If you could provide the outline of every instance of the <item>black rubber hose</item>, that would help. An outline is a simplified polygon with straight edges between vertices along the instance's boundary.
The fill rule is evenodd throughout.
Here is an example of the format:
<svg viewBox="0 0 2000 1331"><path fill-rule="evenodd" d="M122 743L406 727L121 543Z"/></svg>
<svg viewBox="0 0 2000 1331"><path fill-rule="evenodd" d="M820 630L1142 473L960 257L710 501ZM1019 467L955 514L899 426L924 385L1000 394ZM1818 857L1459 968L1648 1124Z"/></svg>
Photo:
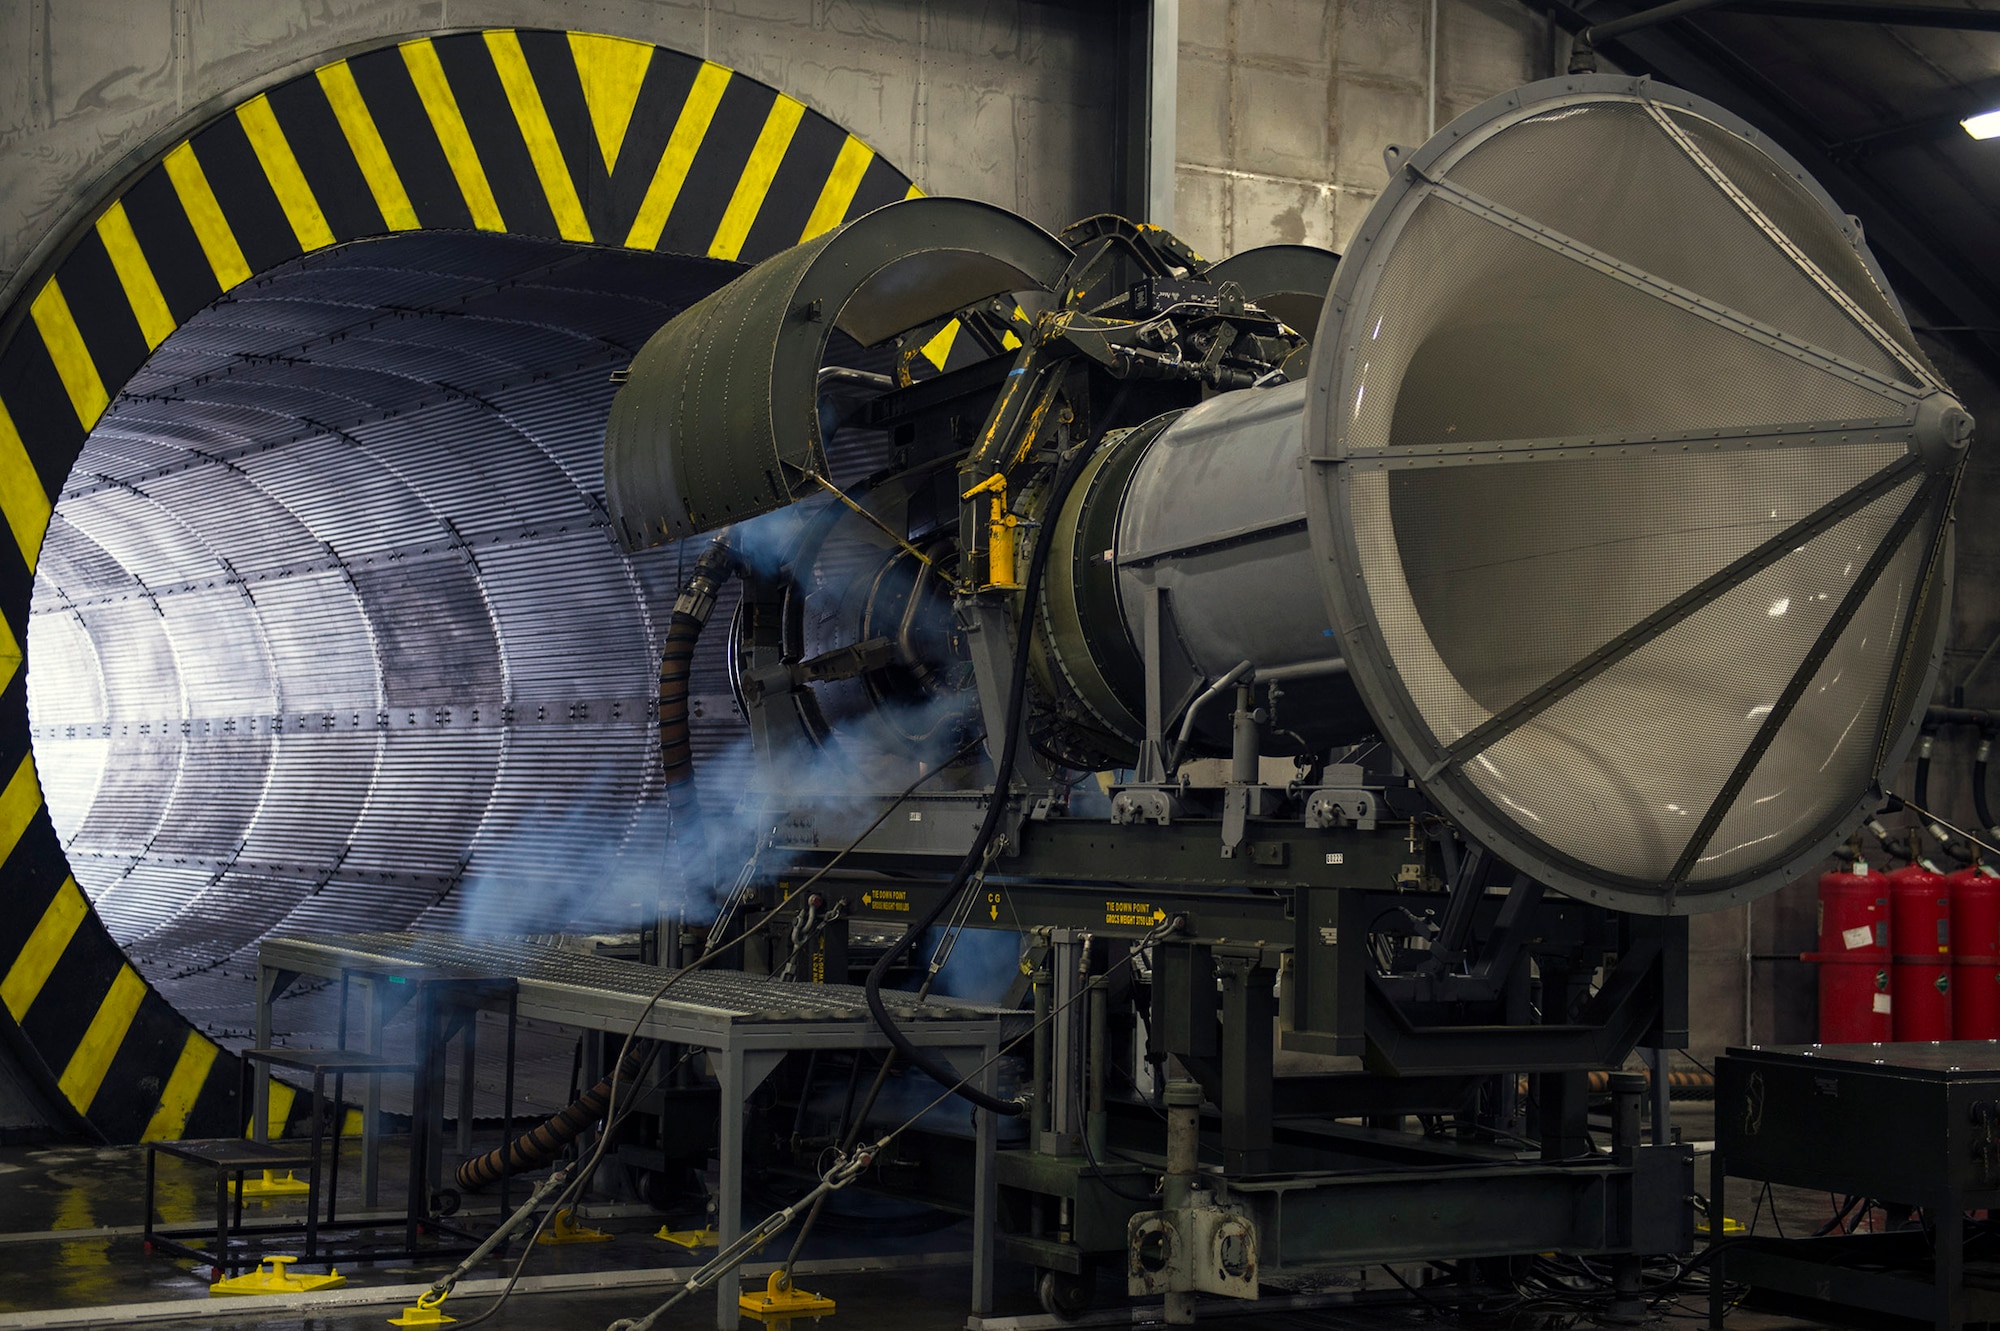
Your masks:
<svg viewBox="0 0 2000 1331"><path fill-rule="evenodd" d="M477 1191L500 1180L503 1174L516 1174L540 1167L557 1157L568 1144L604 1116L612 1091L612 1077L609 1073L575 1101L506 1145L460 1163L453 1177L460 1189L467 1192ZM652 1049L649 1042L634 1042L622 1059L616 1075L621 1083L630 1084L639 1076Z"/></svg>
<svg viewBox="0 0 2000 1331"><path fill-rule="evenodd" d="M689 720L690 683L695 645L713 607L717 591L733 570L725 536L718 536L697 560L694 571L676 601L666 634L659 673L659 737L670 825L699 828ZM572 1103L502 1147L463 1162L454 1175L461 1190L474 1191L499 1180L504 1172L521 1172L548 1162L603 1114L611 1096L612 1076L606 1076ZM622 1084L632 1083L653 1051L650 1041L632 1041L620 1063L616 1078ZM706 854L706 845L697 845L695 853ZM672 964L672 958L660 958L662 965Z"/></svg>
<svg viewBox="0 0 2000 1331"><path fill-rule="evenodd" d="M700 827L689 719L693 654L698 639L713 608L716 594L733 569L725 537L719 535L697 560L696 567L676 601L667 630L658 677L658 732L665 796L670 828L692 829ZM706 855L708 849L698 838L692 838L694 853Z"/></svg>
<svg viewBox="0 0 2000 1331"><path fill-rule="evenodd" d="M1026 694L1026 680L1033 637L1033 610L1047 564L1061 507L1122 406L1127 389L1122 384L1089 441L1060 473L1043 508L1048 517L1041 526L1023 585L1021 621L1010 673L1005 729L988 807L978 831L947 886L927 912L915 920L872 968L864 985L867 1002L877 1025L894 1048L906 1061L975 1106L1003 1116L1018 1117L1026 1111L1021 1104L998 1099L966 1083L948 1065L909 1040L892 1019L881 996L881 985L896 961L943 916L964 889L1001 824L1009 801L1009 786L1017 758Z"/></svg>

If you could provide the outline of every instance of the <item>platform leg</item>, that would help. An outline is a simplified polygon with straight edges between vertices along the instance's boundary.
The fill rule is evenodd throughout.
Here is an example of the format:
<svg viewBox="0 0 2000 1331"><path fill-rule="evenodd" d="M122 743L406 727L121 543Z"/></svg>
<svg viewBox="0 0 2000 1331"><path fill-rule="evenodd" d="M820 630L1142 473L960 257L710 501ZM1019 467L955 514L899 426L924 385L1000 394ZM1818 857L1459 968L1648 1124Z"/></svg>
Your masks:
<svg viewBox="0 0 2000 1331"><path fill-rule="evenodd" d="M253 1141L264 1142L269 1140L270 1076L268 1068L253 1068L251 1072L251 1112L250 1135ZM260 964L255 1019L254 1048L269 1049L272 1039L272 992L275 969Z"/></svg>
<svg viewBox="0 0 2000 1331"><path fill-rule="evenodd" d="M379 1206L382 1076L378 1073L367 1076L365 1083L361 1147L362 1157L362 1181L364 1205L371 1208ZM376 979L363 977L364 1005L363 1019L366 1027L366 1051L381 1056L385 1048L383 1005Z"/></svg>
<svg viewBox="0 0 2000 1331"><path fill-rule="evenodd" d="M995 1157L997 1146L997 1122L991 1110L975 1110L976 1160L973 1232L972 1312L982 1317L993 1311L998 1184ZM984 1063L978 1083L984 1093L996 1095L998 1087L998 1041L989 1043L977 1053Z"/></svg>
<svg viewBox="0 0 2000 1331"><path fill-rule="evenodd" d="M476 1052L477 1010L471 1013L462 1030L459 1067L460 1077L456 1131L456 1150L461 1157L469 1156L472 1151L474 1101L474 1075Z"/></svg>
<svg viewBox="0 0 2000 1331"><path fill-rule="evenodd" d="M1964 1251L1965 1233L1962 1199L1952 1196L1933 1212L1935 1219L1935 1264L1937 1324L1941 1331L1958 1331L1967 1325L1966 1311Z"/></svg>
<svg viewBox="0 0 2000 1331"><path fill-rule="evenodd" d="M719 1193L717 1218L718 1250L727 1249L741 1234L743 1120L744 1102L747 1095L745 1062L742 1050L732 1049L711 1053L718 1076L720 1115L719 1148ZM734 1331L741 1323L739 1304L742 1280L728 1275L717 1284L716 1323L719 1331Z"/></svg>
<svg viewBox="0 0 2000 1331"><path fill-rule="evenodd" d="M1727 1176L1726 1159L1718 1149L1711 1155L1708 1209L1709 1243L1711 1248L1725 1239L1724 1226ZM1709 1301L1709 1331L1723 1331L1725 1315L1729 1312L1724 1286L1724 1264L1727 1259L1726 1253L1717 1255L1709 1265L1710 1292Z"/></svg>

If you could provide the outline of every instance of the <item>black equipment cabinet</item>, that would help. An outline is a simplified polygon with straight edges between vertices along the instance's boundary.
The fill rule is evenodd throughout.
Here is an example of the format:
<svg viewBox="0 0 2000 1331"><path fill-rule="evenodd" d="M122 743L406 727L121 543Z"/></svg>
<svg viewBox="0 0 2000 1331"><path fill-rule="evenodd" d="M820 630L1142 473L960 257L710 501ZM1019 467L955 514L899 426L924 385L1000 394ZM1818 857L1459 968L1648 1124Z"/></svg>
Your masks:
<svg viewBox="0 0 2000 1331"><path fill-rule="evenodd" d="M1717 1257L1709 1326L1720 1327L1726 1309L1722 1278L1767 1291L1903 1317L1944 1329L2000 1320L2000 1290L1972 1284L2000 1258L2000 1241L1966 1213L2000 1207L2000 1041L1731 1048L1716 1064L1716 1145L1711 1167L1710 1215L1726 1215L1729 1183L1735 1179L1802 1187L1846 1197L1864 1197L1916 1212L1914 1226L1892 1232L1784 1239L1752 1237L1732 1241Z"/></svg>

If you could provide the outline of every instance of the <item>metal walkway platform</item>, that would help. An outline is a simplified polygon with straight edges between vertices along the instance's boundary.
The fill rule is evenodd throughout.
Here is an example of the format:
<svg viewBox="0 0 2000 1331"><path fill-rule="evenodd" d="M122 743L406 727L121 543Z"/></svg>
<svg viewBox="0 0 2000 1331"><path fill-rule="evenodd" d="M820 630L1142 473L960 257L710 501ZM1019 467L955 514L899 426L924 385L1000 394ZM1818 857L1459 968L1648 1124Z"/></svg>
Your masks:
<svg viewBox="0 0 2000 1331"><path fill-rule="evenodd" d="M542 942L415 933L310 933L271 938L259 947L260 965L267 970L337 978L343 969L403 967L466 977L512 976L519 981L519 1015L597 1030L623 1032L631 1028L666 975L658 967ZM814 1042L848 1047L881 1045L860 986L791 982L726 971L694 971L672 985L640 1028L641 1037L718 1049L744 1042L759 1046L759 1028L775 1030L791 1048L799 1026L811 1026ZM956 999L934 997L920 1004L910 995L885 990L884 1001L900 1024L949 1025L1025 1021L1027 1015ZM957 1029L918 1037L921 1044L981 1043L979 1034ZM866 1029L845 1033L843 1025Z"/></svg>

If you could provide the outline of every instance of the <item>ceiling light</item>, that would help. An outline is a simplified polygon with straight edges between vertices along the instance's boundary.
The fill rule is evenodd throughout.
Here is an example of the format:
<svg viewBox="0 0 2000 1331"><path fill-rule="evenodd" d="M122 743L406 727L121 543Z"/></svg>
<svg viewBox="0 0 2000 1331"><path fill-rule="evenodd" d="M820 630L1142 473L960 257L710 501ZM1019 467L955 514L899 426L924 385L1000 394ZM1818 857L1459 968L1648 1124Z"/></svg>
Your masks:
<svg viewBox="0 0 2000 1331"><path fill-rule="evenodd" d="M1962 126L1971 137L1982 140L1987 139L2000 138L2000 108L1966 118L1960 122Z"/></svg>

